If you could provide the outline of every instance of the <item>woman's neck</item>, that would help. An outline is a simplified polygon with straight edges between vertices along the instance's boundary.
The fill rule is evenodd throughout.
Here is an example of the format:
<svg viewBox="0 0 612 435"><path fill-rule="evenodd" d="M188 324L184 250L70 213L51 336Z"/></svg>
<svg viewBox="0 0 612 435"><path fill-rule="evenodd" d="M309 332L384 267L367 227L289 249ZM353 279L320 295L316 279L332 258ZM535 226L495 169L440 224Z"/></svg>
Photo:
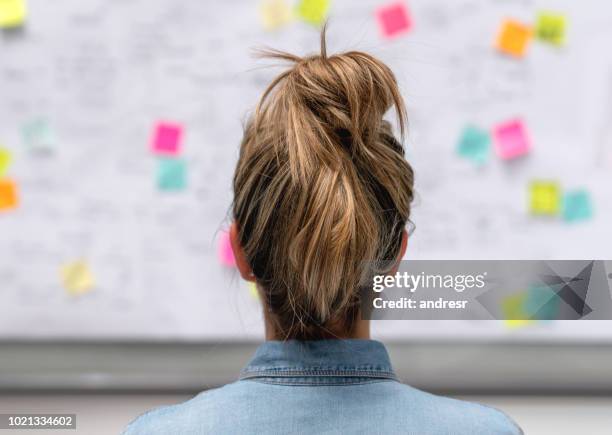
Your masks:
<svg viewBox="0 0 612 435"><path fill-rule="evenodd" d="M329 338L346 339L362 339L367 340L371 338L370 333L370 321L358 318L352 331L348 332L346 331L330 329ZM265 341L274 341L283 340L286 338L276 333L274 328L268 318L265 316Z"/></svg>

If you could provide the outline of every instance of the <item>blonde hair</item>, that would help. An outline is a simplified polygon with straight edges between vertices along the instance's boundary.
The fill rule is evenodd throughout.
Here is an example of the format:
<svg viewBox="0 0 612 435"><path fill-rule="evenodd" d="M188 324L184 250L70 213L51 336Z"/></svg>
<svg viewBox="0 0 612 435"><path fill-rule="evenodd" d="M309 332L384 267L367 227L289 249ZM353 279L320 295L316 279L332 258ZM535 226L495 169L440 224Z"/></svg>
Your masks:
<svg viewBox="0 0 612 435"><path fill-rule="evenodd" d="M413 192L413 170L404 157L403 148L392 134L390 124L382 118L393 105L403 137L407 113L394 76L385 64L368 54L356 50L327 57L324 29L321 35L321 54L303 58L275 50L268 50L263 53L266 57L292 62L292 66L272 81L246 125L234 178L233 217L238 227L239 241L260 288L277 337L288 339L318 339L331 336L331 326L351 333L359 314L360 296L359 288L364 284L364 262L395 260L399 254L403 230L409 218Z"/></svg>

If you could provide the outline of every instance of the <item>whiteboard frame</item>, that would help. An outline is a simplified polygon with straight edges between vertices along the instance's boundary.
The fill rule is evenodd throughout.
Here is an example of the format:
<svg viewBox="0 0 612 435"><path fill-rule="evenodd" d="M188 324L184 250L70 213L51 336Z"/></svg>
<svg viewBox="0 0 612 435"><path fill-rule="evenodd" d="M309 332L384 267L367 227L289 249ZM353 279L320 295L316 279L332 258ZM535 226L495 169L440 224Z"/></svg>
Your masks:
<svg viewBox="0 0 612 435"><path fill-rule="evenodd" d="M222 385L236 380L240 370L247 362L257 347L257 342L193 342L187 343L165 342L87 342L34 342L2 341L0 345L0 392L52 392L61 391L84 392L172 392L193 393ZM484 343L448 342L386 342L396 372L402 381L415 387L434 392L457 394L485 393L526 394L612 394L612 345L590 344L528 343Z"/></svg>

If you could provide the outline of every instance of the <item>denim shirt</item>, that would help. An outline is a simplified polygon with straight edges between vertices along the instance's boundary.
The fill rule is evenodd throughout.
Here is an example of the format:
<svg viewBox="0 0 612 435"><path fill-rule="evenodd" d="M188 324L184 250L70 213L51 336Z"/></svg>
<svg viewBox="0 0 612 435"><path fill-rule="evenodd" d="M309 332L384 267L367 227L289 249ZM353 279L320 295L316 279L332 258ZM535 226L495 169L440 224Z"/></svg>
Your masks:
<svg viewBox="0 0 612 435"><path fill-rule="evenodd" d="M393 372L386 349L380 342L369 340L323 340L306 342L292 341L285 342L269 341L260 346L252 359L243 370L238 381L217 389L203 392L187 402L151 411L132 422L125 431L126 435L150 435L173 434L181 435L220 434L412 434L416 435L439 434L467 435L522 434L521 430L505 415L496 409L476 404L433 395L400 383Z"/></svg>

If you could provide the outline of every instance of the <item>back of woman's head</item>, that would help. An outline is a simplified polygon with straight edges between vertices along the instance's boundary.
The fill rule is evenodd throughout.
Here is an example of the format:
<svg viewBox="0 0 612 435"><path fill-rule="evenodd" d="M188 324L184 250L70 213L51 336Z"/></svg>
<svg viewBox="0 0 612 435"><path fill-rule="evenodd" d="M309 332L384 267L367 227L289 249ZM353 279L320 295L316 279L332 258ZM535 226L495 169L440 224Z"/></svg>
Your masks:
<svg viewBox="0 0 612 435"><path fill-rule="evenodd" d="M321 55L302 58L277 51L265 51L266 56L291 62L292 66L271 83L246 126L234 179L233 217L238 227L239 243L258 283L276 336L288 339L318 339L332 336L334 331L351 332L359 315L360 297L359 289L367 278L365 263L393 260L399 255L403 231L409 217L413 191L413 171L404 158L403 148L393 136L389 123L383 120L385 113L394 105L403 137L405 120L405 109L394 75L386 65L368 54L354 51L327 57L324 30L321 37Z"/></svg>

